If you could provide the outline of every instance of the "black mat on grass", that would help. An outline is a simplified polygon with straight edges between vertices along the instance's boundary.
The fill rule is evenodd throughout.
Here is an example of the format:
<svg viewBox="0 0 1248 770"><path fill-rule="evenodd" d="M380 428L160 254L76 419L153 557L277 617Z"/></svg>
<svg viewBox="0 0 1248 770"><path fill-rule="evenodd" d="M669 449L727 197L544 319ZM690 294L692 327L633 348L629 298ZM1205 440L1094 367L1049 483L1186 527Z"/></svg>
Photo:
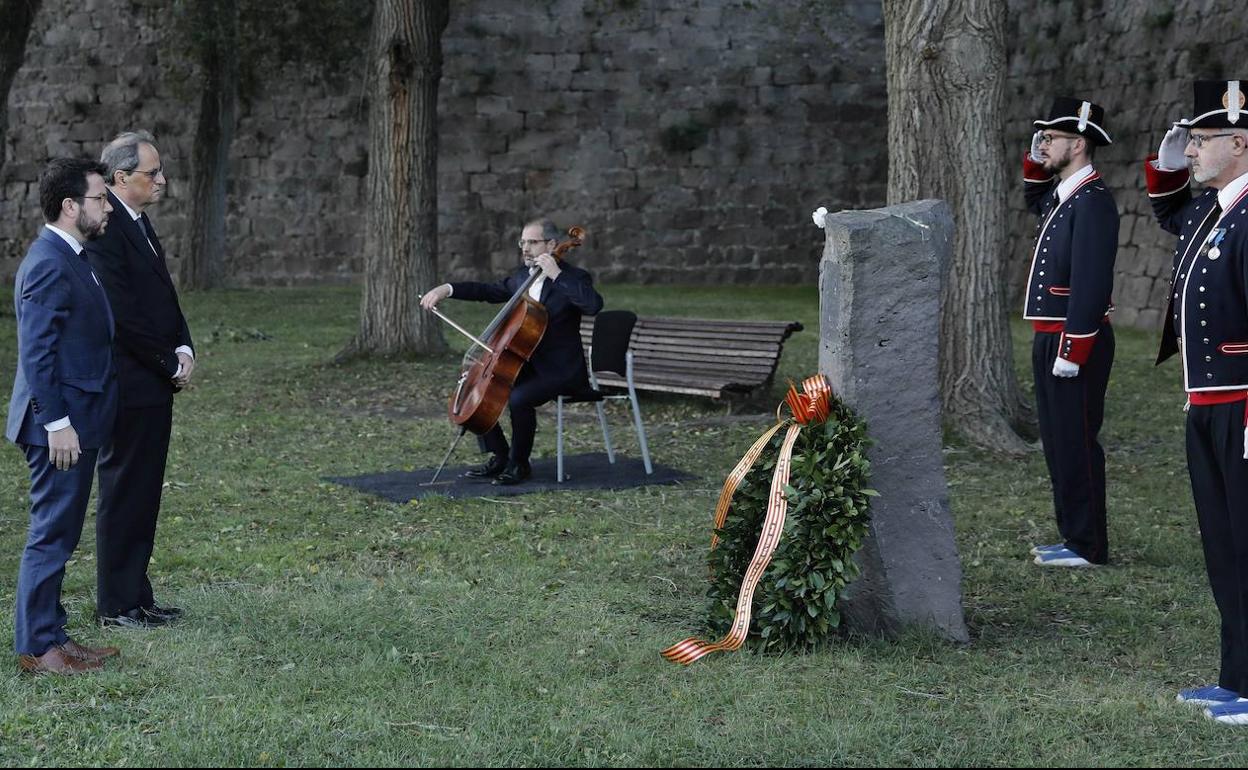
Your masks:
<svg viewBox="0 0 1248 770"><path fill-rule="evenodd" d="M646 475L642 459L617 456L615 464L609 463L605 453L564 456L565 482L556 483L556 458L539 459L532 464L533 476L526 483L510 486L494 486L487 480L471 479L463 476L472 465L447 466L435 484L428 484L436 468L425 468L412 471L398 471L349 477L327 477L329 481L371 493L394 502L404 502L436 495L459 498L513 496L546 491L605 489L622 489L653 485L673 484L697 478L690 474L672 467L654 464L654 473Z"/></svg>

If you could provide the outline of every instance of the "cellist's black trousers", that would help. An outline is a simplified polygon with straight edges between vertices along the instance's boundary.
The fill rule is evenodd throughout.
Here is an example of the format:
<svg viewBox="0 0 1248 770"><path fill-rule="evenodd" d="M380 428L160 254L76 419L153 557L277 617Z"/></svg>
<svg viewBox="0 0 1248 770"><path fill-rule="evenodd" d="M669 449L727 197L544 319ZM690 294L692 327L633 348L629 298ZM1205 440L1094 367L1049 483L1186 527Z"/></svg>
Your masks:
<svg viewBox="0 0 1248 770"><path fill-rule="evenodd" d="M526 368L519 377L510 394L509 405L512 429L512 441L509 445L500 424L496 424L491 430L477 438L481 450L508 457L509 465L527 465L532 451L537 427L536 407L553 400L559 395L575 390L567 382L546 380L533 374Z"/></svg>
<svg viewBox="0 0 1248 770"><path fill-rule="evenodd" d="M1106 505L1105 456L1097 438L1103 422L1105 398L1115 347L1112 326L1103 323L1089 358L1075 378L1060 378L1051 374L1061 335L1057 333L1036 333L1033 345L1033 365L1039 427L1045 456L1052 483L1054 507L1058 530L1066 546L1090 562L1104 565L1108 560Z"/></svg>

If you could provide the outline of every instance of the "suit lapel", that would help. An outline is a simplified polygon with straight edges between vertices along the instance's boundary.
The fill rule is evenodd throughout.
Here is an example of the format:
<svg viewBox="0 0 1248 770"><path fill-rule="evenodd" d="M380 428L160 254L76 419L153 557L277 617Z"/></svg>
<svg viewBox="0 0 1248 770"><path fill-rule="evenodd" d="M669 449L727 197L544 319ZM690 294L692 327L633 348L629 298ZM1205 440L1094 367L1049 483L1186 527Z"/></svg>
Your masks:
<svg viewBox="0 0 1248 770"><path fill-rule="evenodd" d="M128 210L116 197L110 189L109 194L116 216L110 220L110 227L117 223L121 225L122 230L132 247L169 287L173 289L172 279L165 264L163 251L160 247L154 234L150 243L148 237L144 235L142 228L138 221L131 218Z"/></svg>
<svg viewBox="0 0 1248 770"><path fill-rule="evenodd" d="M108 333L111 340L114 335L114 318L105 292L101 283L85 258L75 253L68 243L45 227L41 232L40 237L50 242L57 250L71 270L83 285L88 294L92 297L104 314L108 321Z"/></svg>

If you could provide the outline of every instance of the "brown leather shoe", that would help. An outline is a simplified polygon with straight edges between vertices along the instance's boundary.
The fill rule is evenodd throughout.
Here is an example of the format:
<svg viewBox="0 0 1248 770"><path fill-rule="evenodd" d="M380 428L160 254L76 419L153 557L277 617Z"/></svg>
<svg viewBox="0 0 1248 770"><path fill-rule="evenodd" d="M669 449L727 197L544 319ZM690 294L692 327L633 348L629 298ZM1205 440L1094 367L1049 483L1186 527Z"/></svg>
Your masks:
<svg viewBox="0 0 1248 770"><path fill-rule="evenodd" d="M20 655L18 663L21 671L33 674L53 674L66 676L96 671L103 668L103 663L98 661L87 661L68 655L59 648L54 646L40 656Z"/></svg>
<svg viewBox="0 0 1248 770"><path fill-rule="evenodd" d="M62 651L72 657L89 662L101 662L108 658L118 656L120 652L119 648L111 647L93 648L82 645L69 638L66 643L59 647Z"/></svg>

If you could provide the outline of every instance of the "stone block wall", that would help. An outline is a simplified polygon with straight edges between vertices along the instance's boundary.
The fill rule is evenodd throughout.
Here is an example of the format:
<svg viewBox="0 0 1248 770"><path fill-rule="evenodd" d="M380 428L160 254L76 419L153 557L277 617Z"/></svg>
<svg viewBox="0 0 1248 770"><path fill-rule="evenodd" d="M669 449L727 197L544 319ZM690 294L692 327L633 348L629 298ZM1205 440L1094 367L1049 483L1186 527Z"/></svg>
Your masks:
<svg viewBox="0 0 1248 770"><path fill-rule="evenodd" d="M445 67L440 96L440 269L448 279L483 278L514 262L519 224L543 212L589 229L589 242L575 257L604 280L710 283L815 281L822 239L808 218L812 209L866 208L883 203L887 171L882 14L878 2L850 0L816 4L805 0L464 0L455 2L444 38ZM33 31L27 60L10 94L10 134L0 186L0 271L9 279L39 222L35 180L44 161L55 154L97 155L103 143L122 128L145 127L156 133L170 177L170 195L151 213L174 262L185 249L191 146L199 101L179 72L181 58L165 17L170 4L149 0L88 0L68 7L46 3ZM363 57L324 79L296 65L268 73L259 93L241 105L231 167L227 273L233 285L299 284L354 281L362 265L367 125Z"/></svg>

